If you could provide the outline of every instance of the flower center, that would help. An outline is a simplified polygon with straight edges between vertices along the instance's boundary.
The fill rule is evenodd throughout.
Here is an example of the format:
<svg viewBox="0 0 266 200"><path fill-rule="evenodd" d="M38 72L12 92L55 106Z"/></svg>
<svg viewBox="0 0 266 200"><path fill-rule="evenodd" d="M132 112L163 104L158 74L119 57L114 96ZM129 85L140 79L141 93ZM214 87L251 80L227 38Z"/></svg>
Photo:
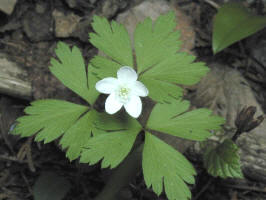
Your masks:
<svg viewBox="0 0 266 200"><path fill-rule="evenodd" d="M129 98L130 89L125 87L121 87L119 90L118 95L121 99L123 101L127 101Z"/></svg>

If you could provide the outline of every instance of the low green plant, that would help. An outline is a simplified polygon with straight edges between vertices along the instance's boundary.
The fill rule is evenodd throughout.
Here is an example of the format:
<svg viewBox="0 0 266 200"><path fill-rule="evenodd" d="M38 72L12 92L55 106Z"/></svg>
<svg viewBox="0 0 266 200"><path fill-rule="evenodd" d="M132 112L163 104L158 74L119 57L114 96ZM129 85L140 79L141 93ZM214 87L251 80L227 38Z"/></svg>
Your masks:
<svg viewBox="0 0 266 200"><path fill-rule="evenodd" d="M170 12L161 16L153 23L149 17L136 26L133 48L128 34L124 26L114 21L110 23L105 18L94 16L92 25L94 32L90 34L90 42L106 56L96 55L86 68L80 50L75 46L71 48L65 43L59 42L56 51L57 59L51 58L50 71L66 86L86 101L89 105L79 105L66 101L50 99L33 101L25 110L26 115L18 118L13 134L23 137L35 136L35 141L47 143L59 139L62 146L66 151L66 155L71 161L80 158L80 163L87 163L91 165L101 161L102 168L115 168L122 162L132 149L138 135L142 133L144 137L142 159L143 174L147 187L151 187L158 196L164 190L169 200L183 200L191 198L191 194L187 184L194 184L194 178L196 172L191 163L180 153L160 139L153 133L157 132L195 141L203 141L213 134L209 131L219 130L225 119L213 115L210 110L203 108L189 111L190 103L182 99L182 89L179 85L192 85L198 82L209 70L203 62L195 62L195 57L178 51L180 47L179 32L175 30L176 25L174 12ZM142 105L139 97L148 96L155 104L146 121L141 123L136 119L140 113L134 113L135 108L142 110ZM109 95L105 103L107 112L100 112L95 109L99 95L98 90ZM126 81L120 86L123 75L135 81ZM123 105L130 116L123 111L114 115ZM115 101L108 99L111 95L115 94ZM114 107L110 105L107 101L113 101ZM124 75L119 72L123 67ZM132 103L128 98L135 99ZM129 84L139 84L136 87Z"/></svg>
<svg viewBox="0 0 266 200"><path fill-rule="evenodd" d="M234 178L243 178L243 175L241 170L240 159L238 152L238 148L236 144L230 139L226 139L218 145L213 147L211 146L207 147L206 151L204 153L203 157L204 165L208 172L210 174L214 177L229 178L227 177Z"/></svg>

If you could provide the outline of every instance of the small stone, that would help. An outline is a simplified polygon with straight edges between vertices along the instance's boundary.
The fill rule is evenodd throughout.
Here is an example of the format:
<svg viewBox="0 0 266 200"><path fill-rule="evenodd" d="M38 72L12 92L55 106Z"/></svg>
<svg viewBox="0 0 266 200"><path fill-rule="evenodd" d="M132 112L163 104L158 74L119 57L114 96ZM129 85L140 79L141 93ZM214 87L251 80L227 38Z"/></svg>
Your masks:
<svg viewBox="0 0 266 200"><path fill-rule="evenodd" d="M9 15L12 13L17 2L17 0L1 0L0 3L0 10Z"/></svg>
<svg viewBox="0 0 266 200"><path fill-rule="evenodd" d="M35 42L49 40L53 38L53 21L50 13L44 12L46 13L40 14L34 11L29 11L25 16L22 23L24 32L31 41Z"/></svg>
<svg viewBox="0 0 266 200"><path fill-rule="evenodd" d="M123 9L124 8L127 6L127 1L123 0L107 0L109 1L104 1L102 7L102 15L107 18L112 18L117 13L119 9Z"/></svg>
<svg viewBox="0 0 266 200"><path fill-rule="evenodd" d="M60 37L65 38L69 37L76 29L78 24L81 19L80 17L72 13L66 15L63 13L57 10L54 10L52 14L55 21L55 33L56 37Z"/></svg>
<svg viewBox="0 0 266 200"><path fill-rule="evenodd" d="M102 7L102 12L105 17L110 18L117 12L119 8L117 4L116 0L111 0L109 1L104 1L104 3Z"/></svg>

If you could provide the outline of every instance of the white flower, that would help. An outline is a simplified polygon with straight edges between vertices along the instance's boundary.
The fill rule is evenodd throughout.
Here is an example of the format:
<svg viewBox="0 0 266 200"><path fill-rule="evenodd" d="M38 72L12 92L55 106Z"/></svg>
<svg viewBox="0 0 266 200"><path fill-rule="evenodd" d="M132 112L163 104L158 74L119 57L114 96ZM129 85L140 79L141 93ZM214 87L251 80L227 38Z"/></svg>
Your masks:
<svg viewBox="0 0 266 200"><path fill-rule="evenodd" d="M96 89L101 93L110 94L106 100L105 105L105 109L108 114L113 114L120 110L124 106L129 115L135 118L139 117L141 113L142 109L142 103L140 97L146 97L148 94L148 89L139 81L137 81L138 76L133 68L126 66L122 66L117 72L117 78L109 77L105 78L101 80L96 83Z"/></svg>

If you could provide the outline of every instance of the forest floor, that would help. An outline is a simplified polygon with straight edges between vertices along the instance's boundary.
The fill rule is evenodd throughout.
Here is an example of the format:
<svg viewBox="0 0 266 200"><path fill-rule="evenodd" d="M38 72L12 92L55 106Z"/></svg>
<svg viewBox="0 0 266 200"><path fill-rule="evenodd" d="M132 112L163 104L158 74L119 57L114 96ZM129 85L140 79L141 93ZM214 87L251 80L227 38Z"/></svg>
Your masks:
<svg viewBox="0 0 266 200"><path fill-rule="evenodd" d="M99 164L89 167L76 161L70 162L56 142L46 144L34 142L33 138L22 138L8 134L12 128L16 118L23 115L23 110L31 100L50 98L62 99L82 103L82 100L66 88L50 73L48 68L51 56L55 56L54 49L58 41L63 41L71 45L76 45L81 49L86 62L97 54L97 50L88 42L88 34L91 30L90 23L94 14L104 16L111 20L141 2L141 0L132 1L128 0L18 0L12 13L8 15L0 11L0 59L7 59L28 73L27 81L31 83L31 95L22 97L12 93L0 93L0 200L28 200L33 199L33 189L38 177L42 174L50 172L66 179L70 188L64 200L91 200L101 191L113 170L101 169ZM266 81L265 77L266 67L265 63L266 43L266 35L264 30L234 45L222 52L214 56L211 47L212 23L213 17L217 13L216 4L223 4L222 0L209 1L205 0L185 0L173 2L190 18L193 25L195 37L192 50L200 60L209 62L216 61L222 62L239 71L249 82L257 93L257 99L264 111L266 106L265 99L265 92ZM266 200L266 184L250 180L240 181L228 181L217 178L211 178L204 169L201 161L191 159L198 172L195 185L191 187L193 200ZM166 200L164 193L159 197L146 187L140 171L134 180L121 191L121 200ZM249 1L245 4L259 14L266 14L262 1ZM253 47L259 48L260 45L262 50L256 53L256 62L263 67L260 72L253 64L254 60L249 60L249 55L253 54ZM61 24L56 29L56 23Z"/></svg>

